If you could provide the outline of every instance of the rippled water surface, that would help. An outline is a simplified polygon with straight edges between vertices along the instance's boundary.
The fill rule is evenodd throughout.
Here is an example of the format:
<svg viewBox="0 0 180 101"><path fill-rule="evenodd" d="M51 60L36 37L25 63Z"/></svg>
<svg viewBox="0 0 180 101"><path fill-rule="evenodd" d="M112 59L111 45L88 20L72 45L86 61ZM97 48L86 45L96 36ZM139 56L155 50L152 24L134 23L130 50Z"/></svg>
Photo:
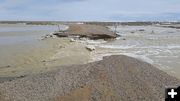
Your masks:
<svg viewBox="0 0 180 101"><path fill-rule="evenodd" d="M122 37L117 38L117 40L110 42L97 45L98 47L112 49L108 52L111 54L123 54L138 58L144 61L148 62L165 71L166 71L172 75L177 77L180 78L180 30L178 29L167 28L151 26L120 26L117 28L118 32ZM104 53L99 53L99 55L103 54ZM110 28L113 30L113 27Z"/></svg>

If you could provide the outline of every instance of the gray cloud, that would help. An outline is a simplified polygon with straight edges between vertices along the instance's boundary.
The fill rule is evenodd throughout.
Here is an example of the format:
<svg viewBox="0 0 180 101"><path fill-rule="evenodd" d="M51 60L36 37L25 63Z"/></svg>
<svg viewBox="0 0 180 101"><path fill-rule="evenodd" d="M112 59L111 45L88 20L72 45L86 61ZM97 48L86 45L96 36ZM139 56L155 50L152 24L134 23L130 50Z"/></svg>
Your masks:
<svg viewBox="0 0 180 101"><path fill-rule="evenodd" d="M52 20L129 20L127 19L134 20L139 20L158 19L171 19L169 20L176 19L174 20L179 19L180 0L175 1L171 0L132 0L80 0L29 0L3 0L0 4L0 20L3 19L11 20L12 19L27 19L37 20L41 19ZM170 13L165 13L168 12Z"/></svg>
<svg viewBox="0 0 180 101"><path fill-rule="evenodd" d="M155 14L151 13L149 14L145 14L141 13L143 14L122 14L112 15L109 17L111 20L122 21L180 21L180 13L159 13L161 14L157 13L158 14L154 13Z"/></svg>

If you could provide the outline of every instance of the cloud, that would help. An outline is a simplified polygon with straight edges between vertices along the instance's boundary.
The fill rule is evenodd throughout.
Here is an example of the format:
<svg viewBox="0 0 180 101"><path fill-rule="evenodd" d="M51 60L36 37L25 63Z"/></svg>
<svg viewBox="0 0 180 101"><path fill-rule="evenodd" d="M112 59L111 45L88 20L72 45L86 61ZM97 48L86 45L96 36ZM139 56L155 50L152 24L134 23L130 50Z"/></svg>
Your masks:
<svg viewBox="0 0 180 101"><path fill-rule="evenodd" d="M179 18L180 1L178 0L125 0L0 0L0 20L17 20L15 19L24 20L77 20L102 20L100 21L109 20L117 20L122 19L124 20L129 19L138 20L159 19L167 19L171 20L173 19L178 20Z"/></svg>
<svg viewBox="0 0 180 101"><path fill-rule="evenodd" d="M150 14L146 13L142 13L136 14L138 13L134 14L133 13L131 14L123 14L113 15L109 17L111 20L118 21L180 21L180 13L159 13L161 14L157 13L148 13Z"/></svg>

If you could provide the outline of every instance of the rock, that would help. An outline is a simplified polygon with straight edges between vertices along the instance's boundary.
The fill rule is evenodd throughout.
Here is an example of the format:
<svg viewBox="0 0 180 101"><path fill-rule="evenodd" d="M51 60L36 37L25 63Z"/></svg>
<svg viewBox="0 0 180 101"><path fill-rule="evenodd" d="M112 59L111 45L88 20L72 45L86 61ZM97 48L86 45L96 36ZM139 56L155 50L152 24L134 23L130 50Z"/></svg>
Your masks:
<svg viewBox="0 0 180 101"><path fill-rule="evenodd" d="M153 31L152 29L151 34L155 34L154 29Z"/></svg>
<svg viewBox="0 0 180 101"><path fill-rule="evenodd" d="M95 47L91 45L87 45L89 46L86 46L86 50L87 49L90 51L94 51L95 49Z"/></svg>
<svg viewBox="0 0 180 101"><path fill-rule="evenodd" d="M9 64L7 67L11 67Z"/></svg>
<svg viewBox="0 0 180 101"><path fill-rule="evenodd" d="M46 60L42 60L41 62L46 62Z"/></svg>
<svg viewBox="0 0 180 101"><path fill-rule="evenodd" d="M49 36L45 36L44 38L49 38Z"/></svg>
<svg viewBox="0 0 180 101"><path fill-rule="evenodd" d="M84 38L78 38L82 41L87 41L87 38L86 38L82 37Z"/></svg>
<svg viewBox="0 0 180 101"><path fill-rule="evenodd" d="M50 35L51 38L56 38L56 36L54 35Z"/></svg>
<svg viewBox="0 0 180 101"><path fill-rule="evenodd" d="M43 40L44 40L48 38L56 38L56 35L50 34L46 35L45 36L40 39Z"/></svg>
<svg viewBox="0 0 180 101"><path fill-rule="evenodd" d="M22 75L18 77L16 78L23 78L27 75Z"/></svg>
<svg viewBox="0 0 180 101"><path fill-rule="evenodd" d="M145 29L139 29L140 32L145 31Z"/></svg>
<svg viewBox="0 0 180 101"><path fill-rule="evenodd" d="M71 38L70 37L70 42L75 42L75 39Z"/></svg>

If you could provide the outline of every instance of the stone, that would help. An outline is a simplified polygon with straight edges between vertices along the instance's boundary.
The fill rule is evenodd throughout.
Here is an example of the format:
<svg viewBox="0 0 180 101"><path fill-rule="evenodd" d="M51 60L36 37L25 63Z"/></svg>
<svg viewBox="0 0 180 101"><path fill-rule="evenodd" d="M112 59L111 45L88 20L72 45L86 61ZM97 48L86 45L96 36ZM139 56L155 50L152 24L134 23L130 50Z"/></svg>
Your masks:
<svg viewBox="0 0 180 101"><path fill-rule="evenodd" d="M95 47L91 45L87 45L86 48L86 49L90 51L94 51L95 49Z"/></svg>

